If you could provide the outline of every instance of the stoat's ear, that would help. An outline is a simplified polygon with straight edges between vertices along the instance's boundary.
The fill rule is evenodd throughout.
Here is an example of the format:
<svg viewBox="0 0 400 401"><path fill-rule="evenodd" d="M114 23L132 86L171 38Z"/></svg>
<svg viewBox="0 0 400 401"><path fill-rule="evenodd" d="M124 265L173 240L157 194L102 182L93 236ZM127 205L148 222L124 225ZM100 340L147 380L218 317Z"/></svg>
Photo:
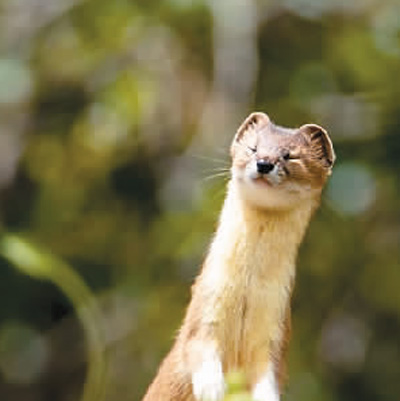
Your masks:
<svg viewBox="0 0 400 401"><path fill-rule="evenodd" d="M269 117L265 113L259 112L254 112L249 115L241 125L238 130L235 136L234 141L239 141L249 132L255 132L261 128L269 123L270 121Z"/></svg>
<svg viewBox="0 0 400 401"><path fill-rule="evenodd" d="M305 134L309 138L311 145L311 150L314 156L319 159L322 163L324 167L328 168L332 168L336 158L332 142L326 130L320 126L316 124L305 124L298 129Z"/></svg>

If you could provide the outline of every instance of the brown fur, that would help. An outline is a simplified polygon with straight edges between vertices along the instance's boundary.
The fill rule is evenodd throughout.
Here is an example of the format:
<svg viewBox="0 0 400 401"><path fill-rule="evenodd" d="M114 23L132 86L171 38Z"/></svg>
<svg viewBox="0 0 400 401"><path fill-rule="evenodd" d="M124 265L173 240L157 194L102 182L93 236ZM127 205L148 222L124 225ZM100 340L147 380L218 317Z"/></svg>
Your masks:
<svg viewBox="0 0 400 401"><path fill-rule="evenodd" d="M252 113L239 128L232 145L233 175L221 214L218 228L201 271L192 289L192 297L182 326L172 349L163 362L143 401L193 401L192 384L192 374L201 364L205 354L212 351L220 358L224 374L234 370L243 372L249 391L259 381L268 366L272 365L281 389L285 378L285 356L290 334L290 299L294 281L297 251L313 212L318 205L320 193L334 161L333 147L325 130L315 125L307 125L294 130L276 127L264 113ZM267 158L280 166L281 181L277 187L282 197L291 190L293 183L301 185L302 197L282 208L256 205L243 196L240 189L241 175L255 158ZM281 156L290 151L290 156Z"/></svg>

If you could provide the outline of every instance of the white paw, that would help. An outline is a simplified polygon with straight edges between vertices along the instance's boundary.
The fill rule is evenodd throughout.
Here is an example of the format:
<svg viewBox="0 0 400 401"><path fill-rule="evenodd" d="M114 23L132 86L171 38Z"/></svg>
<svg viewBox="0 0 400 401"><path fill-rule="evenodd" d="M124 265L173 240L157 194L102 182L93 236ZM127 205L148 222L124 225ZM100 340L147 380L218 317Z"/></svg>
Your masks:
<svg viewBox="0 0 400 401"><path fill-rule="evenodd" d="M199 369L194 372L192 376L193 393L197 401L218 401L223 399L225 392L225 383L221 363L217 358L211 358L213 359L204 360Z"/></svg>
<svg viewBox="0 0 400 401"><path fill-rule="evenodd" d="M252 394L252 398L256 401L279 401L280 399L279 391L275 376L272 369L268 368L266 372L262 377L260 381L258 381L253 390Z"/></svg>

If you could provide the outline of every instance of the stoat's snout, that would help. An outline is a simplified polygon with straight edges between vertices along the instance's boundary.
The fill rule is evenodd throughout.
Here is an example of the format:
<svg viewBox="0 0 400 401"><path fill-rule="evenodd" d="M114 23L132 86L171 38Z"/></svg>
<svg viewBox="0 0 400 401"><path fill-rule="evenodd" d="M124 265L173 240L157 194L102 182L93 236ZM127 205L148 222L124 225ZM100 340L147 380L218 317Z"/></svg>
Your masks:
<svg viewBox="0 0 400 401"><path fill-rule="evenodd" d="M261 175L267 174L274 170L275 166L275 164L265 159L258 159L256 163L257 173L259 173Z"/></svg>
<svg viewBox="0 0 400 401"><path fill-rule="evenodd" d="M285 174L285 172L280 163L270 161L264 158L262 159L257 159L251 160L245 165L243 170L241 173L243 176L244 180L248 180L250 184L254 180L253 184L267 184L271 186L275 186L280 185Z"/></svg>

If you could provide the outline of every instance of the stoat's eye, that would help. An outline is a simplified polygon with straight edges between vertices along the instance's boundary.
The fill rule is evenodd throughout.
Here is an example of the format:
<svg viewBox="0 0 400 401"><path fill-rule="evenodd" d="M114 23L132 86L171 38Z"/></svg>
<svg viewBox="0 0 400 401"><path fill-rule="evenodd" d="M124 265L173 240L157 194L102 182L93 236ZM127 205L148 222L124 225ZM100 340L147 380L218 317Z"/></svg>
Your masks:
<svg viewBox="0 0 400 401"><path fill-rule="evenodd" d="M298 153L294 152L295 151L289 152L291 151L285 151L282 155L282 159L286 161L291 160L295 160L300 158Z"/></svg>
<svg viewBox="0 0 400 401"><path fill-rule="evenodd" d="M258 148L254 147L248 146L248 148L252 153L256 153L257 149Z"/></svg>

